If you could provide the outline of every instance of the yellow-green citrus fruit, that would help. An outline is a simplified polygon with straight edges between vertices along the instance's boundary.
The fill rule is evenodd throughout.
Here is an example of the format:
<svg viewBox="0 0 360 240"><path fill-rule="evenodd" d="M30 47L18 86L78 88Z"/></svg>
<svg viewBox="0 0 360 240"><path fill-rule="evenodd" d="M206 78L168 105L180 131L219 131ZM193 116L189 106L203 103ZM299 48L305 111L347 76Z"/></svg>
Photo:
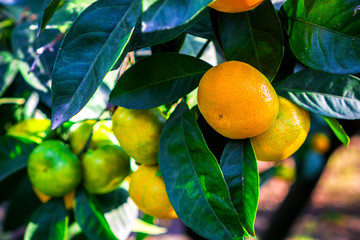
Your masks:
<svg viewBox="0 0 360 240"><path fill-rule="evenodd" d="M63 196L75 189L80 182L82 174L80 161L78 159L62 142L54 140L46 141L36 147L29 156L28 163L28 173L31 183L39 192L52 197L56 197Z"/></svg>
<svg viewBox="0 0 360 240"><path fill-rule="evenodd" d="M121 183L129 173L130 169L130 157L124 152L120 146L116 145L103 145L98 148L94 150L91 149L87 151L82 160L83 174L83 184L87 190L91 193L98 194L103 194L108 193L116 189Z"/></svg>
<svg viewBox="0 0 360 240"><path fill-rule="evenodd" d="M39 119L31 118L33 119L28 119L17 123L8 129L7 134L8 135L18 137L26 138L37 143L41 143L45 137L47 137L51 132L51 121L48 119Z"/></svg>
<svg viewBox="0 0 360 240"><path fill-rule="evenodd" d="M248 11L253 9L259 5L263 0L217 0L209 4L209 7L213 8L221 12L231 13L235 13Z"/></svg>
<svg viewBox="0 0 360 240"><path fill-rule="evenodd" d="M311 139L311 143L310 143L313 150L319 153L324 154L329 151L331 143L329 138L326 134L322 133L316 133Z"/></svg>
<svg viewBox="0 0 360 240"><path fill-rule="evenodd" d="M118 142L112 131L112 122L109 120L103 120L98 122L95 120L85 120L87 121L80 122L73 125L70 130L70 134L69 139L72 152L77 155L83 150L87 143L91 134L91 139L89 144L89 148L94 149L102 145L114 144L118 144Z"/></svg>
<svg viewBox="0 0 360 240"><path fill-rule="evenodd" d="M220 64L212 68L205 73L199 83L197 99L199 109L207 122L215 131L228 138L235 139L243 139L259 135L264 132L272 125L275 120L279 110L279 103L277 94L271 84L265 76L256 69L248 64L236 61L229 61Z"/></svg>
<svg viewBox="0 0 360 240"><path fill-rule="evenodd" d="M298 150L304 142L309 132L311 120L308 111L291 102L285 98L279 96L279 100L280 104L279 113L275 122L267 131L262 134L252 138L251 140L257 159L264 161L277 161L282 160L290 156Z"/></svg>
<svg viewBox="0 0 360 240"><path fill-rule="evenodd" d="M131 176L130 184L129 189L129 195L131 198L139 208L139 209L145 213L160 219L169 219L178 218L170 202L165 188L165 183L160 175L159 166L154 166L140 165L138 169Z"/></svg>
<svg viewBox="0 0 360 240"><path fill-rule="evenodd" d="M158 156L160 136L165 120L165 116L158 109L144 110L139 110L127 109L119 106L112 117L113 125L113 131L121 146L127 154L136 160L136 162L140 164L153 165L158 163Z"/></svg>

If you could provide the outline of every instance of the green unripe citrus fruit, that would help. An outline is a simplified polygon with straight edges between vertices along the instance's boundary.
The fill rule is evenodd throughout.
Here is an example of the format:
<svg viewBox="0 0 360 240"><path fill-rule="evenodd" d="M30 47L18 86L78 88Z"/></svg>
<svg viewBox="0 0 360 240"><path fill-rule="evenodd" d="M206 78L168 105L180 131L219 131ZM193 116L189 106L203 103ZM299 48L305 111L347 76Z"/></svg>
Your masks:
<svg viewBox="0 0 360 240"><path fill-rule="evenodd" d="M109 120L98 121L94 120L85 120L87 121L80 122L73 125L70 130L70 134L69 139L72 152L77 155L83 150L86 145L91 134L92 134L89 146L90 149L94 149L102 145L114 144L118 144L117 140L112 131L112 122Z"/></svg>
<svg viewBox="0 0 360 240"><path fill-rule="evenodd" d="M33 186L40 192L46 195L54 197L64 196L66 194L70 192L77 187L81 180L81 165L78 159L61 141L51 140L42 143L33 150L28 159L28 175Z"/></svg>
<svg viewBox="0 0 360 240"><path fill-rule="evenodd" d="M95 150L91 149L87 151L82 160L83 174L83 183L85 187L90 193L99 194L103 194L108 193L116 189L121 183L129 173L130 169L130 159L128 155L122 150L120 146L116 145L103 145Z"/></svg>

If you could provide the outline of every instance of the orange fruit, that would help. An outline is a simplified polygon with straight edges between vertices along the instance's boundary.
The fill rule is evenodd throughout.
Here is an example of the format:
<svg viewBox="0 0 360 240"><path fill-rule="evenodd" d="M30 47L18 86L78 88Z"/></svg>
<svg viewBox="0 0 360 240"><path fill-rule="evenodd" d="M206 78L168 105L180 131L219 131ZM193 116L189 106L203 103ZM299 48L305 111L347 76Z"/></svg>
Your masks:
<svg viewBox="0 0 360 240"><path fill-rule="evenodd" d="M160 175L160 171L158 166L140 165L138 169L131 175L129 190L129 195L141 211L149 215L162 219L169 219L178 218L169 200L165 187L165 183Z"/></svg>
<svg viewBox="0 0 360 240"><path fill-rule="evenodd" d="M216 0L208 5L208 6L221 12L232 13L244 12L253 9L259 5L263 0Z"/></svg>
<svg viewBox="0 0 360 240"><path fill-rule="evenodd" d="M227 138L236 139L242 139L252 137L260 134L266 131L274 122L278 113L279 105L277 94L271 84L265 76L256 69L248 64L236 61L227 61L212 68L206 72L200 81L197 94L198 106L200 111L208 123L213 129Z"/></svg>
<svg viewBox="0 0 360 240"><path fill-rule="evenodd" d="M311 143L310 143L313 150L319 153L324 154L329 151L331 143L329 138L326 134L322 133L316 133L311 139Z"/></svg>
<svg viewBox="0 0 360 240"><path fill-rule="evenodd" d="M18 137L26 138L37 143L41 143L45 137L46 138L52 132L50 126L51 128L51 121L48 119L39 119L31 118L33 119L28 119L17 123L8 129L7 134L8 135Z"/></svg>
<svg viewBox="0 0 360 240"><path fill-rule="evenodd" d="M140 110L127 109L119 106L112 116L113 126L113 131L121 146L127 154L136 160L136 162L140 164L153 165L158 163L158 156L160 136L165 121L165 117L159 109Z"/></svg>
<svg viewBox="0 0 360 240"><path fill-rule="evenodd" d="M285 98L279 96L279 100L280 104L279 113L276 120L272 126L264 133L254 137L251 140L257 159L263 161L277 161L282 160L290 156L298 150L304 142L309 132L311 120L308 111L291 102Z"/></svg>
<svg viewBox="0 0 360 240"><path fill-rule="evenodd" d="M95 121L97 120L86 120L86 121L75 123L70 129L69 140L72 152L77 155L83 150L87 143L91 134L91 139L89 144L89 148L94 149L102 145L113 144L118 144L118 142L112 131L112 122L109 120Z"/></svg>
<svg viewBox="0 0 360 240"><path fill-rule="evenodd" d="M33 186L33 190L36 195L41 202L44 203L48 202L51 198L51 196L46 195L42 193L34 187Z"/></svg>
<svg viewBox="0 0 360 240"><path fill-rule="evenodd" d="M75 205L75 190L74 190L69 193L63 196L64 204L65 204L65 208L68 210L73 209Z"/></svg>
<svg viewBox="0 0 360 240"><path fill-rule="evenodd" d="M77 187L81 180L81 166L80 162L77 158L61 141L51 140L38 145L31 153L28 160L28 172L29 178L32 184L39 192L52 197L60 197L70 192Z"/></svg>
<svg viewBox="0 0 360 240"><path fill-rule="evenodd" d="M69 210L73 208L74 208L75 189L69 193L63 196L63 198L65 206L66 209ZM48 202L51 198L51 196L46 195L42 193L34 187L33 188L33 189L36 195L41 202L44 203Z"/></svg>
<svg viewBox="0 0 360 240"><path fill-rule="evenodd" d="M83 174L83 184L87 190L91 193L98 194L103 194L108 193L116 189L121 183L129 173L130 169L130 159L128 155L124 152L120 146L116 145L103 145L95 150L91 149L87 151L82 160Z"/></svg>

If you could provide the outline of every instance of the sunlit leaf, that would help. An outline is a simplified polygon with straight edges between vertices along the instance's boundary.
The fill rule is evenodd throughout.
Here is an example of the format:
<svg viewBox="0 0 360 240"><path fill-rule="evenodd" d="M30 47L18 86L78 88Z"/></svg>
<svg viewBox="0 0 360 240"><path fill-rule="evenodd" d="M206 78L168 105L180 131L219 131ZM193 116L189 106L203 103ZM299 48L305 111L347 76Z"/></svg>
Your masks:
<svg viewBox="0 0 360 240"><path fill-rule="evenodd" d="M231 198L240 218L241 223L249 234L255 236L254 224L258 205L259 195L259 176L256 157L249 139L240 141L232 140L226 145L222 156L220 160L220 165L231 194Z"/></svg>
<svg viewBox="0 0 360 240"><path fill-rule="evenodd" d="M359 5L359 1L355 0L350 0L346 1L340 0L289 0L284 3L281 13L288 34L290 46L295 56L303 63L311 68L332 73L343 74L354 74L360 72L360 14L356 9Z"/></svg>
<svg viewBox="0 0 360 240"><path fill-rule="evenodd" d="M348 146L350 142L350 138L347 134L343 128L337 120L337 119L329 117L323 116L323 117L331 129L334 133L337 138L346 146Z"/></svg>
<svg viewBox="0 0 360 240"><path fill-rule="evenodd" d="M179 99L196 88L201 78L206 71L212 66L203 61L191 56L174 53L160 53L143 59L139 61L123 74L118 81L110 96L110 102L114 105L120 106L133 109L150 109Z"/></svg>
<svg viewBox="0 0 360 240"><path fill-rule="evenodd" d="M204 139L192 113L188 108L185 102L181 102L165 124L162 133L160 141L159 162L161 174L165 182L166 189L171 203L180 219L193 230L202 236L211 239L241 239L246 234L241 226L238 215L231 201L230 194L222 173L216 159L207 147Z"/></svg>
<svg viewBox="0 0 360 240"><path fill-rule="evenodd" d="M33 240L35 239L40 240L44 239L53 240L64 240L68 239L67 237L69 217L68 216L68 212L65 207L62 199L53 199L45 204L41 205L32 218L28 224L25 231L24 240Z"/></svg>
<svg viewBox="0 0 360 240"><path fill-rule="evenodd" d="M305 69L290 76L284 80L276 84L275 88L278 94L287 98L302 107L312 112L330 117L344 119L360 119L360 79L350 75L341 75L331 74L310 69Z"/></svg>
<svg viewBox="0 0 360 240"><path fill-rule="evenodd" d="M81 13L72 26L66 35L63 41L56 60L53 74L52 89L53 108L52 117L52 127L55 128L68 120L82 109L92 96L105 76L112 68L115 63L125 55L124 50L129 41L140 13L140 0L98 0Z"/></svg>
<svg viewBox="0 0 360 240"><path fill-rule="evenodd" d="M28 157L31 152L36 146L34 142L10 136L1 136L0 139L0 181L4 180L4 179L22 169L26 167L27 163Z"/></svg>

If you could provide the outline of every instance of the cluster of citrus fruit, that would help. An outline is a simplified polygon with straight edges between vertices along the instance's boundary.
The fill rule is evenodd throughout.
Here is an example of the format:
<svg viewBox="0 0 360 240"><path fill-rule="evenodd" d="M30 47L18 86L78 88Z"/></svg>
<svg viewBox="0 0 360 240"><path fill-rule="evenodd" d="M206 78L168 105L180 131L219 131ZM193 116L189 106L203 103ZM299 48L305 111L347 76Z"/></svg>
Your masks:
<svg viewBox="0 0 360 240"><path fill-rule="evenodd" d="M302 145L306 138L310 127L310 117L308 112L290 101L278 95L273 87L266 77L256 69L248 64L237 61L229 61L220 64L212 68L206 72L200 81L198 91L198 103L199 109L202 114L211 127L224 136L231 139L241 139L250 138L257 158L258 160L269 161L277 161L282 160L290 156Z"/></svg>
<svg viewBox="0 0 360 240"><path fill-rule="evenodd" d="M165 183L161 176L158 164L158 158L159 144L161 132L166 119L164 115L159 109L140 110L127 109L119 106L112 117L114 133L123 149L140 165L136 171L131 174L129 190L129 195L141 211L157 218L164 219L169 219L178 218L169 200L165 187Z"/></svg>
<svg viewBox="0 0 360 240"><path fill-rule="evenodd" d="M52 140L48 138L49 134L53 133L50 128L51 122L47 119L30 119L17 123L8 130L7 134L13 136L26 138L40 144L31 152L28 161L28 175L36 194L42 202L46 202L53 197L64 197L66 209L71 209L74 204L75 188L81 183L90 193L99 194L103 194L108 193L116 189L130 172L130 158L117 143L116 137L114 135L111 128L112 121L105 121L88 120L74 124L70 129L69 138L69 144L65 144L62 140Z"/></svg>

